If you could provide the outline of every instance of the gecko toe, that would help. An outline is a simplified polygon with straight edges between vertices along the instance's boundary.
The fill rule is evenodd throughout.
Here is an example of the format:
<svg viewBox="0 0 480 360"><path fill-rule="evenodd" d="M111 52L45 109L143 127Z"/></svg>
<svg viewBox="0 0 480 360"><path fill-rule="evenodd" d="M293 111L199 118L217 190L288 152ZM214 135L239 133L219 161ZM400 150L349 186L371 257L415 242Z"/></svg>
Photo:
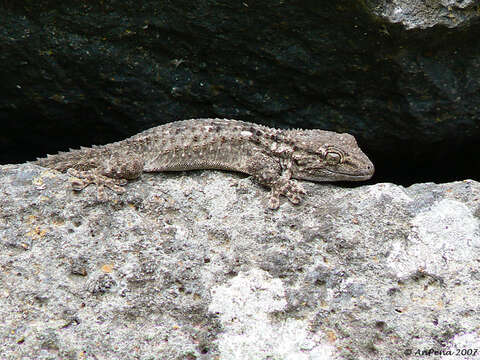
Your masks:
<svg viewBox="0 0 480 360"><path fill-rule="evenodd" d="M70 181L70 185L73 190L76 191L82 191L83 189L89 185L89 183L85 182L80 179L71 179Z"/></svg>
<svg viewBox="0 0 480 360"><path fill-rule="evenodd" d="M294 204L299 204L301 201L301 197L297 194L287 194L287 198L290 199L288 200Z"/></svg>
<svg viewBox="0 0 480 360"><path fill-rule="evenodd" d="M277 196L271 196L269 200L268 206L271 210L275 210L279 208L280 202L279 197Z"/></svg>
<svg viewBox="0 0 480 360"><path fill-rule="evenodd" d="M118 194L121 194L125 192L125 189L122 187L118 185L110 183L103 184L111 190Z"/></svg>

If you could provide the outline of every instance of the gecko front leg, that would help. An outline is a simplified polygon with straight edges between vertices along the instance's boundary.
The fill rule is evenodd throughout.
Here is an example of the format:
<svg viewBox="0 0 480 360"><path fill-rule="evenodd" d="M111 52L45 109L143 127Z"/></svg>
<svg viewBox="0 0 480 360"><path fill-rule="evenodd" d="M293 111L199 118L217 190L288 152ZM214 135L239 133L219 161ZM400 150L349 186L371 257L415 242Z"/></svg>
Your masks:
<svg viewBox="0 0 480 360"><path fill-rule="evenodd" d="M248 172L257 182L270 188L271 188L271 192L268 207L273 210L278 209L280 202L280 196L283 195L287 197L292 203L297 204L301 201L301 196L305 194L303 187L297 182L291 179L291 172L288 163L282 163L277 159L261 154L257 154L248 166Z"/></svg>

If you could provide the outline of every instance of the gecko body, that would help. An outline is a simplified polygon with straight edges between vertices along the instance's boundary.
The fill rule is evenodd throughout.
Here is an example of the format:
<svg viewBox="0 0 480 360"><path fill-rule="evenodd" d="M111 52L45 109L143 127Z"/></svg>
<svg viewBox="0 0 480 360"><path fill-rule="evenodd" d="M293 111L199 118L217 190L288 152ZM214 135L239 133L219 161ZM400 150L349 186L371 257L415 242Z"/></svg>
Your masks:
<svg viewBox="0 0 480 360"><path fill-rule="evenodd" d="M272 189L268 206L273 209L278 208L280 195L285 195L292 203L298 203L305 192L301 186L295 179L319 182L326 181L360 181L370 179L374 172L373 164L358 146L353 136L324 130L278 129L236 120L222 119L192 119L170 123L152 128L124 140L109 144L80 149L48 156L34 161L34 164L68 173L76 178L72 182L73 189L79 191L91 184L97 184L99 196L103 196L103 188L107 187L117 193L124 193L124 185L130 180L140 177L143 172L182 171L200 169L216 169L234 171L249 174L259 183Z"/></svg>

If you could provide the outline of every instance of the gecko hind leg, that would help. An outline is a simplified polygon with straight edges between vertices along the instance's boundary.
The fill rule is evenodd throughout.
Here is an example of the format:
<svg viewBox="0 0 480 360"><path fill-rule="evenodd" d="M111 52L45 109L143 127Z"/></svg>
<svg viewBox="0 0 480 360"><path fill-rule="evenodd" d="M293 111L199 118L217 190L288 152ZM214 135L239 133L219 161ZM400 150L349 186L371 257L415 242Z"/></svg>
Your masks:
<svg viewBox="0 0 480 360"><path fill-rule="evenodd" d="M85 188L94 183L97 187L97 196L100 200L105 198L104 189L106 187L118 194L125 192L125 190L122 186L126 185L128 181L125 179L121 179L111 178L101 174L94 170L90 170L80 171L71 168L66 171L71 176L75 178L70 181L71 186L74 191L81 191Z"/></svg>
<svg viewBox="0 0 480 360"><path fill-rule="evenodd" d="M131 155L128 162L121 159L121 158L112 156L102 167L85 170L78 170L71 168L67 170L67 173L75 178L71 180L71 186L73 190L78 191L82 190L91 184L95 184L97 187L97 195L98 199L105 199L104 189L106 187L118 194L121 194L125 192L124 186L127 184L128 180L132 180L141 176L144 166L144 162L142 158L134 155Z"/></svg>

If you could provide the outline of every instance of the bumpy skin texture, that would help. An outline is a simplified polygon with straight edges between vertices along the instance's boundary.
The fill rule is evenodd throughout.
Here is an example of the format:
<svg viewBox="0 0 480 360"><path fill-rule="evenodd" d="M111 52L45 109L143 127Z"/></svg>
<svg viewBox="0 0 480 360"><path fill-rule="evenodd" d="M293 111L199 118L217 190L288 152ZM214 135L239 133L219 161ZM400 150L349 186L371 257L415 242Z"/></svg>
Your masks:
<svg viewBox="0 0 480 360"><path fill-rule="evenodd" d="M32 163L45 167L68 173L76 178L72 183L73 189L80 190L93 183L98 187L99 197L103 197L103 188L107 187L118 193L122 193L128 180L137 178L144 172L179 171L198 169L220 169L241 172L251 175L257 182L271 188L269 207L273 209L279 208L279 195L285 195L292 203L298 203L304 191L301 186L291 178L312 181L358 181L370 179L374 172L374 166L365 154L359 148L353 136L320 130L280 130L242 121L223 119L193 119L175 122L152 128L127 139L102 146L95 146L49 156Z"/></svg>

